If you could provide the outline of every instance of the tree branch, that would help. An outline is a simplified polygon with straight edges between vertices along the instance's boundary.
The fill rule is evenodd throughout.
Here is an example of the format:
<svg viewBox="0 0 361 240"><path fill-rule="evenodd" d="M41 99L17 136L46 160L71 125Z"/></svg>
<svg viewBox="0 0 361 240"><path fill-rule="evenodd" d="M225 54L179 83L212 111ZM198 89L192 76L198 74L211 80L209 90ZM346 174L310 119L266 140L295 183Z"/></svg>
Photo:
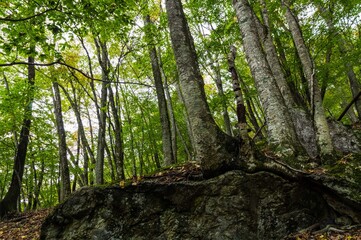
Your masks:
<svg viewBox="0 0 361 240"><path fill-rule="evenodd" d="M361 90L353 99L346 107L342 113L337 120L337 121L341 121L344 116L352 105L359 99L361 95Z"/></svg>
<svg viewBox="0 0 361 240"><path fill-rule="evenodd" d="M15 22L26 21L39 16L46 14L48 12L58 10L57 8L59 4L60 1L59 0L54 8L50 8L44 11L31 16L26 17L22 18L14 19L10 18L11 15L8 16L4 18L0 18L0 21L9 22Z"/></svg>
<svg viewBox="0 0 361 240"><path fill-rule="evenodd" d="M102 82L104 81L102 79L94 78L85 73L81 70L66 63L59 61L54 61L56 62L44 63L37 63L21 62L1 63L0 62L0 67L4 67L18 65L31 65L43 67L51 66L56 65L61 65L66 67L79 73L85 77L92 80ZM152 88L155 86L149 84L133 82L121 81L106 81L109 83L128 84L145 86L146 87Z"/></svg>

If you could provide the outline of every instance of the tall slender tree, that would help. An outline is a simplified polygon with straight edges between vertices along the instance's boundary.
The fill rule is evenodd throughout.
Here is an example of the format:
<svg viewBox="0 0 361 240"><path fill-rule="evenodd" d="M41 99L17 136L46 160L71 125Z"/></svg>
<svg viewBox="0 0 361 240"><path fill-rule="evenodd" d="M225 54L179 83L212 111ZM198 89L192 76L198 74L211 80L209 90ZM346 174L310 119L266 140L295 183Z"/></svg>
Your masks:
<svg viewBox="0 0 361 240"><path fill-rule="evenodd" d="M96 164L95 169L95 184L104 184L104 159L106 144L106 138L105 140L106 132L106 123L107 115L106 117L107 99L107 92L109 81L109 61L108 57L107 46L105 42L101 42L99 38L95 38L95 44L97 48L98 58L101 67L102 73L102 80L101 91L99 115L98 141L97 148Z"/></svg>
<svg viewBox="0 0 361 240"><path fill-rule="evenodd" d="M67 154L67 149L66 136L63 119L63 115L61 99L58 82L55 80L53 83L53 100L55 117L58 135L59 156L60 162L59 166L60 172L60 193L59 200L62 201L71 193L71 186Z"/></svg>
<svg viewBox="0 0 361 240"><path fill-rule="evenodd" d="M266 116L268 129L268 140L270 145L281 155L292 156L296 154L300 149L300 145L296 136L296 133L289 113L270 67L260 41L256 24L254 20L254 13L247 0L233 0L233 5L236 11L239 25L242 35L244 49L247 59L249 65L257 87L263 108Z"/></svg>
<svg viewBox="0 0 361 240"><path fill-rule="evenodd" d="M34 60L34 56L28 56L28 66L27 89L27 95L23 121L19 138L19 142L16 149L14 160L13 171L10 186L5 196L0 203L0 218L12 211L17 211L18 202L20 201L20 195L21 187L24 171L26 157L29 140L29 136L32 118L32 114L33 110L32 106L34 98L35 71ZM35 53L35 47L31 47L30 52Z"/></svg>
<svg viewBox="0 0 361 240"><path fill-rule="evenodd" d="M124 150L123 135L121 118L120 113L116 105L115 99L112 87L110 84L108 87L109 97L109 101L113 118L114 129L115 141L114 158L116 173L116 179L117 181L126 179L125 178L124 171Z"/></svg>
<svg viewBox="0 0 361 240"><path fill-rule="evenodd" d="M172 144L172 140L170 123L169 116L165 94L163 84L161 72L160 65L158 61L158 56L155 43L153 38L153 22L152 24L149 14L145 18L145 24L147 28L146 33L149 43L148 50L151 61L152 69L155 85L158 103L158 107L160 115L161 124L162 130L162 141L164 160L164 165L169 165L175 163L175 158L173 153Z"/></svg>
<svg viewBox="0 0 361 240"><path fill-rule="evenodd" d="M194 142L194 149L196 154L196 158L202 165L205 174L213 174L217 171L221 171L238 164L238 145L235 139L221 131L214 121L207 103L204 88L204 82L199 69L195 47L193 41L183 9L182 4L180 0L166 0L166 7L169 27L172 45L176 61L181 89L184 96L185 105L190 119L190 123L193 134Z"/></svg>
<svg viewBox="0 0 361 240"><path fill-rule="evenodd" d="M294 42L298 55L300 59L304 75L306 79L307 79L311 105L311 111L316 130L316 137L318 146L320 149L320 154L325 157L330 156L334 153L334 149L329 128L326 118L324 108L322 102L321 91L318 83L316 71L312 58L306 45L304 40L297 16L295 14L291 9L288 3L284 1L283 3L286 9L286 17Z"/></svg>

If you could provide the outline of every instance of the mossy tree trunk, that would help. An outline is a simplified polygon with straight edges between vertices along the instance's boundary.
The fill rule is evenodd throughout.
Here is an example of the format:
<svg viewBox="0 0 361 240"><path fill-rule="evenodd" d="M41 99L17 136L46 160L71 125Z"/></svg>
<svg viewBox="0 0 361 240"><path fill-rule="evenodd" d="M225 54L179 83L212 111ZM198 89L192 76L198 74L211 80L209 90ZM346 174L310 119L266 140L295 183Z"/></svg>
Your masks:
<svg viewBox="0 0 361 240"><path fill-rule="evenodd" d="M180 0L166 0L166 6L171 39L173 49L176 61L180 85L184 98L185 106L189 117L191 129L193 133L194 143L194 147L196 158L201 164L205 174L210 175L228 168L232 165L237 164L238 160L238 145L235 139L221 131L214 121L207 103L204 88L204 83L200 72L193 40L189 29L182 5Z"/></svg>
<svg viewBox="0 0 361 240"><path fill-rule="evenodd" d="M313 117L314 124L316 129L316 138L319 149L320 147L320 153L322 157L331 156L334 152L332 141L329 128L327 122L322 102L321 92L318 83L315 67L312 60L311 56L303 38L302 33L298 20L296 16L292 11L287 3L284 3L286 10L286 17L294 42L297 52L301 62L303 73L308 83L308 87L310 98L311 106L311 110Z"/></svg>
<svg viewBox="0 0 361 240"><path fill-rule="evenodd" d="M260 41L256 24L254 20L254 14L252 9L247 0L233 0L233 4L237 17L242 36L245 54L257 87L262 105L265 112L268 128L268 139L269 143L275 151L284 156L294 156L300 148L300 145L297 139L295 130L289 113L268 62Z"/></svg>

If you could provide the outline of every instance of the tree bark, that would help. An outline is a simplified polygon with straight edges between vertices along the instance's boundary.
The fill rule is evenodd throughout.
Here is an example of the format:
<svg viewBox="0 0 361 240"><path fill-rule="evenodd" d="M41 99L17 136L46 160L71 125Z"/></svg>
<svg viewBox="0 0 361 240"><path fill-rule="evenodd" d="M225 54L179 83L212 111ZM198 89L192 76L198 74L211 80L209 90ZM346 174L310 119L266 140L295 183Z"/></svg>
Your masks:
<svg viewBox="0 0 361 240"><path fill-rule="evenodd" d="M32 208L32 210L36 210L39 205L40 207L39 195L40 197L40 191L43 183L45 167L45 162L43 158L41 161L41 165L39 175L36 174L36 170L34 162L32 162L32 166L34 173L34 178L35 182L34 187L34 200Z"/></svg>
<svg viewBox="0 0 361 240"><path fill-rule="evenodd" d="M20 196L21 187L23 176L28 145L32 114L32 105L34 97L35 71L35 66L31 64L34 63L34 59L31 55L28 59L28 63L30 63L28 66L28 77L27 81L28 89L27 102L24 111L24 117L20 134L19 141L16 151L14 161L13 172L11 181L10 186L5 196L0 203L0 218L4 217L7 214L12 211L17 211L17 204L19 200Z"/></svg>
<svg viewBox="0 0 361 240"><path fill-rule="evenodd" d="M59 149L58 151L59 155L60 175L61 180L60 191L60 196L59 198L62 202L71 192L71 187L69 171L67 155L66 133L65 132L62 114L61 98L59 88L58 82L54 81L53 84L53 98L54 110L56 122L58 137L58 145Z"/></svg>
<svg viewBox="0 0 361 240"><path fill-rule="evenodd" d="M194 141L193 132L191 128L190 119L186 110L187 109L183 109L182 111L185 121L187 129L188 136L190 143L189 156L188 158L189 160L194 159L194 149L193 151L194 145ZM183 94L180 88L179 79L178 80L176 84L176 90L179 98L182 104L185 105Z"/></svg>
<svg viewBox="0 0 361 240"><path fill-rule="evenodd" d="M84 166L83 164L84 171L83 174L83 181L85 185L89 184L88 174L89 158L90 156L91 163L95 163L95 157L93 151L90 146L86 136L84 127L80 111L81 110L79 105L77 102L75 91L75 87L71 84L73 91L73 100L71 97L69 93L63 86L59 84L59 86L63 91L71 106L75 115L78 127L78 133L80 137L82 144Z"/></svg>
<svg viewBox="0 0 361 240"><path fill-rule="evenodd" d="M219 98L221 99L222 111L223 120L226 133L231 136L233 135L230 118L228 112L227 108L226 95L225 97L223 86L220 68L219 63L217 62L212 66L215 76L214 80L217 88Z"/></svg>
<svg viewBox="0 0 361 240"><path fill-rule="evenodd" d="M168 110L169 115L171 132L172 146L174 161L177 162L177 153L178 149L177 140L177 125L176 120L174 114L173 106L170 92L168 83L168 79L163 69L161 57L159 56L159 59L160 68L164 81L164 88L166 96L166 99ZM160 55L160 51L159 52L158 50L159 54Z"/></svg>
<svg viewBox="0 0 361 240"><path fill-rule="evenodd" d="M149 14L145 19L145 24L150 28L146 30L146 35L149 41L148 45L148 49L150 57L157 96L159 113L160 114L160 118L162 129L162 141L164 160L164 165L167 166L175 163L175 159L173 154L172 145L172 140L170 124L169 117L163 84L161 72L159 64L158 59L156 48L154 44L154 41L150 27L151 28L153 24L150 19Z"/></svg>
<svg viewBox="0 0 361 240"><path fill-rule="evenodd" d="M124 155L123 140L122 125L120 115L117 107L115 103L114 95L112 87L109 85L108 89L109 95L109 101L113 118L114 125L115 145L115 152L114 157L115 167L117 175L117 181L123 180L125 179L124 170Z"/></svg>
<svg viewBox="0 0 361 240"><path fill-rule="evenodd" d="M256 25L253 18L254 14L247 0L233 0L233 5L236 11L236 13L243 40L244 51L258 90L263 109L264 109L268 126L268 140L271 147L280 154L286 156L294 156L300 149L300 145L296 137L296 133L292 123L291 118L275 79L271 71L259 39Z"/></svg>
<svg viewBox="0 0 361 240"><path fill-rule="evenodd" d="M97 47L98 57L99 62L102 70L102 76L101 95L100 99L99 120L98 118L99 124L98 133L97 152L95 170L95 184L104 184L104 159L106 143L105 139L106 127L106 121L107 115L106 117L107 99L107 90L109 82L108 77L109 72L107 48L106 43L102 43L99 39L95 39L95 43Z"/></svg>
<svg viewBox="0 0 361 240"><path fill-rule="evenodd" d="M132 177L135 178L137 177L137 173L136 156L135 151L134 136L133 131L130 131L130 140L129 138L130 144L130 148L129 150L130 154L128 158L130 159L132 168ZM125 94L124 89L120 86L119 85L124 104L124 115L126 120L128 124L130 129L131 129L133 124L131 115L130 115L129 111L129 107L128 98ZM158 166L160 167L159 161L157 165Z"/></svg>
<svg viewBox="0 0 361 240"><path fill-rule="evenodd" d="M185 105L190 119L190 123L194 139L194 149L196 154L196 158L201 164L206 176L211 175L219 171L223 171L233 165L238 164L238 145L236 140L222 132L216 124L212 116L208 105L206 99L204 88L204 83L200 72L194 45L183 9L182 5L180 0L166 0L166 6L171 39L173 49L176 61L181 89L184 95Z"/></svg>
<svg viewBox="0 0 361 240"><path fill-rule="evenodd" d="M299 25L298 20L287 4L283 4L286 6L286 18L297 50L301 63L304 75L307 80L310 95L311 109L316 130L316 138L318 146L320 150L321 157L331 156L334 152L334 150L330 133L323 106L322 103L321 92L319 88L317 78L315 72L315 68L311 56L305 43L303 38L301 29Z"/></svg>
<svg viewBox="0 0 361 240"><path fill-rule="evenodd" d="M233 45L230 48L230 52L228 55L228 60L229 72L231 73L233 90L235 95L237 112L238 126L239 133L241 144L241 151L242 155L246 155L247 160L253 160L253 151L251 147L250 140L248 133L248 128L246 120L246 111L243 95L240 86L239 81L239 77L235 67L236 49Z"/></svg>
<svg viewBox="0 0 361 240"><path fill-rule="evenodd" d="M265 1L261 0L262 10L262 15L264 23L264 27L255 15L253 16L256 22L259 35L263 42L267 60L278 87L279 88L285 103L291 116L292 120L294 126L296 131L297 137L303 147L306 151L308 155L315 158L318 154L315 131L312 120L309 114L304 106L298 106L295 100L297 97L293 95L287 81L279 59L277 53L275 46L273 42L271 26Z"/></svg>

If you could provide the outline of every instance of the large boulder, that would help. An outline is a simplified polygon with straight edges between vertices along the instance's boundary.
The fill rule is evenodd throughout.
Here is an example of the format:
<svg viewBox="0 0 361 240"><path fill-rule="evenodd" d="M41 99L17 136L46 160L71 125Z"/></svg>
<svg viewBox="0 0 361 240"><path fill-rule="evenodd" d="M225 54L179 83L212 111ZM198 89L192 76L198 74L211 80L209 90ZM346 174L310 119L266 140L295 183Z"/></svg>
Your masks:
<svg viewBox="0 0 361 240"><path fill-rule="evenodd" d="M291 233L317 223L327 224L335 218L335 214L323 198L321 194L301 184L287 180L271 173L263 172L248 174L241 171L232 171L212 179L194 182L189 181L174 183L143 182L135 186L119 187L91 187L83 188L71 195L70 198L56 208L53 214L48 217L42 227L41 239L168 239L279 239Z"/></svg>

